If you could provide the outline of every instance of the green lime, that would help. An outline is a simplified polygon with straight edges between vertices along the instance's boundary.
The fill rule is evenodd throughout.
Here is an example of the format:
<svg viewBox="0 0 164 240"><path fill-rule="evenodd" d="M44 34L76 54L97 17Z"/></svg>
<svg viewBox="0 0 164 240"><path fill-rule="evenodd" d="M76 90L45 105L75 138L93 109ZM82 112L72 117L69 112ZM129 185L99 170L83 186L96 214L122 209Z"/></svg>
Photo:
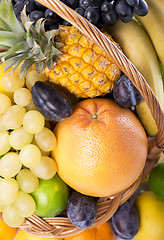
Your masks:
<svg viewBox="0 0 164 240"><path fill-rule="evenodd" d="M150 189L155 195L161 199L164 199L164 162L161 162L155 166L151 172L149 178L149 183Z"/></svg>
<svg viewBox="0 0 164 240"><path fill-rule="evenodd" d="M46 180L40 179L38 188L30 195L34 198L36 205L36 209L35 214L41 217L53 217L58 215L63 212L66 208L69 195L69 188L57 174L52 178L48 180Z"/></svg>

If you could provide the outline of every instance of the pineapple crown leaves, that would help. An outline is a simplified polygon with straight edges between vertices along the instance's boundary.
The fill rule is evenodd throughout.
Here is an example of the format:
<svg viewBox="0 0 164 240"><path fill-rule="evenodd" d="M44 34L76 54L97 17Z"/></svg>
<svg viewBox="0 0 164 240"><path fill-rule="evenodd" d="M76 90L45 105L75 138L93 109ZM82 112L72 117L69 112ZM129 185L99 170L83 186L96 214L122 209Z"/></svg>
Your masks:
<svg viewBox="0 0 164 240"><path fill-rule="evenodd" d="M20 76L25 75L30 67L31 65L35 64L36 70L43 73L46 66L51 69L54 65L54 62L57 61L57 57L61 54L60 48L64 45L61 43L56 41L55 37L57 33L57 30L45 31L45 19L39 19L34 26L30 19L26 14L26 9L25 6L21 14L21 22L18 21L15 15L12 5L11 0L2 0L0 3L0 48L1 48L0 52L1 62L5 62L4 72L12 66L13 66L13 71L17 68L19 64L23 62L21 67Z"/></svg>

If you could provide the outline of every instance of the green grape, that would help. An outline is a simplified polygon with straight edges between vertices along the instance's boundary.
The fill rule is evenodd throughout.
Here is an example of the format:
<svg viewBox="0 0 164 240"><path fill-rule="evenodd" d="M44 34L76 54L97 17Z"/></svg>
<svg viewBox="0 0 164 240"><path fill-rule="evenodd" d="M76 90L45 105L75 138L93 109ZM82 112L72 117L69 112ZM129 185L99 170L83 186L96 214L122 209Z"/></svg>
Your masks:
<svg viewBox="0 0 164 240"><path fill-rule="evenodd" d="M20 170L22 166L22 164L19 157L19 154L15 152L9 152L3 156L0 160L0 174L2 177L9 178L14 177Z"/></svg>
<svg viewBox="0 0 164 240"><path fill-rule="evenodd" d="M8 225L12 227L20 227L24 221L25 219L25 218L20 216L19 214L18 216L17 209L12 205L10 206L6 206L3 210L2 215L4 222Z"/></svg>
<svg viewBox="0 0 164 240"><path fill-rule="evenodd" d="M45 179L45 180L48 179L52 178L56 173L57 171L57 165L55 161L51 158L46 156L42 156L41 159L40 163L34 167L29 168L31 169L31 170L38 178Z"/></svg>
<svg viewBox="0 0 164 240"><path fill-rule="evenodd" d="M0 131L0 155L4 155L5 154L10 150L11 146L9 143L9 135L8 131Z"/></svg>
<svg viewBox="0 0 164 240"><path fill-rule="evenodd" d="M38 177L33 174L30 170L31 169L22 169L18 174L16 177L17 182L19 186L19 187L23 192L30 193L36 190L39 184L39 180Z"/></svg>
<svg viewBox="0 0 164 240"><path fill-rule="evenodd" d="M17 211L18 215L22 217L28 217L30 216L35 212L36 206L34 199L27 193L25 193L21 191L19 191L16 198L15 203L14 201L13 206Z"/></svg>
<svg viewBox="0 0 164 240"><path fill-rule="evenodd" d="M2 114L11 106L11 102L10 98L6 95L4 94L0 94L0 107L1 105L0 110L0 114Z"/></svg>
<svg viewBox="0 0 164 240"><path fill-rule="evenodd" d="M44 83L47 79L47 78L44 74L40 73L37 73L36 70L32 70L28 72L26 76L26 84L27 88L31 91L32 87L36 81L44 81Z"/></svg>
<svg viewBox="0 0 164 240"><path fill-rule="evenodd" d="M21 150L19 154L20 158L20 159L22 163L25 167L33 167L39 164L41 160L41 154L40 150L36 145L32 144L27 144L29 145L24 146Z"/></svg>
<svg viewBox="0 0 164 240"><path fill-rule="evenodd" d="M8 130L8 129L3 122L2 117L3 119L3 115L0 115L0 131L3 131Z"/></svg>
<svg viewBox="0 0 164 240"><path fill-rule="evenodd" d="M30 104L32 100L32 95L30 91L26 88L21 88L17 89L14 93L14 100L17 105L22 106L26 106Z"/></svg>
<svg viewBox="0 0 164 240"><path fill-rule="evenodd" d="M2 119L4 126L5 126L9 129L15 129L19 127L23 124L23 119L25 115L26 111L26 109L24 107L16 105L12 105L14 106L9 107L5 113L3 115Z"/></svg>
<svg viewBox="0 0 164 240"><path fill-rule="evenodd" d="M18 184L16 180L12 178L4 179L0 178L0 204L5 205L5 206L8 205L12 204L15 200L18 192Z"/></svg>
<svg viewBox="0 0 164 240"><path fill-rule="evenodd" d="M10 92L14 92L19 88L23 87L25 82L25 78L24 77L20 78L18 72L8 72L4 74L1 79L1 86L5 91Z"/></svg>
<svg viewBox="0 0 164 240"><path fill-rule="evenodd" d="M40 149L46 152L47 151L51 151L55 148L56 144L56 138L53 132L49 129L45 127L37 134L35 134L35 140Z"/></svg>
<svg viewBox="0 0 164 240"><path fill-rule="evenodd" d="M44 151L39 148L41 152L41 155L45 156L49 156L51 152L52 151ZM36 138L33 138L32 143L33 144L39 147L35 139Z"/></svg>
<svg viewBox="0 0 164 240"><path fill-rule="evenodd" d="M20 150L25 146L31 143L33 138L33 134L26 132L22 126L21 127L16 129L12 131L9 137L9 143L14 149L19 150Z"/></svg>
<svg viewBox="0 0 164 240"><path fill-rule="evenodd" d="M35 110L31 110L27 112L24 117L23 122L23 126L25 130L26 131L30 133L35 134L39 133L43 128L45 123L45 119L41 113L39 111Z"/></svg>

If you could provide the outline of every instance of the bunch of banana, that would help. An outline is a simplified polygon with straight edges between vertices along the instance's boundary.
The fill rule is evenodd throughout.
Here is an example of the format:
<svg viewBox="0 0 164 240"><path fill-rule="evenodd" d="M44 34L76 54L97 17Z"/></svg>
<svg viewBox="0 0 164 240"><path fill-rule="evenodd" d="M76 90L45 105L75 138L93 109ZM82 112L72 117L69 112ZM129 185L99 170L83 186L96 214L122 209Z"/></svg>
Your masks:
<svg viewBox="0 0 164 240"><path fill-rule="evenodd" d="M162 78L162 71L164 64L164 0L147 0L149 8L149 12L147 16L141 17L137 16L137 20L135 19L128 23L124 23L119 21L113 26L107 26L102 30L106 31L112 35L115 41L119 43L125 54L133 64L134 64L144 77L159 101L161 108L164 109L164 88ZM140 120L144 126L149 136L155 136L158 130L154 119L149 108L144 100L136 106L136 111Z"/></svg>
<svg viewBox="0 0 164 240"><path fill-rule="evenodd" d="M148 34L153 44L157 54L162 64L164 65L164 0L146 0L147 4L148 4L149 10L148 14L146 16L142 17L135 15L135 16L144 27Z"/></svg>

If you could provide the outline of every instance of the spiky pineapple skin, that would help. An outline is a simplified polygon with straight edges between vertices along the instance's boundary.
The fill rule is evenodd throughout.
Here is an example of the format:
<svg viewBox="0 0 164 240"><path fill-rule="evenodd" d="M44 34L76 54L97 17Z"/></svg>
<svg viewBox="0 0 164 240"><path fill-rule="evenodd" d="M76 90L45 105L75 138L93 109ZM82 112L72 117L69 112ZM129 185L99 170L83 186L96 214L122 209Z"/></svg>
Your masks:
<svg viewBox="0 0 164 240"><path fill-rule="evenodd" d="M118 78L120 76L121 72L117 65L111 61L107 55L95 44L80 32L74 27L69 27L59 26L58 36L59 40L64 44L60 50L62 53L62 55L58 56L58 60L55 64L53 69L45 68L45 73L49 80L66 88L69 92L73 93L76 97L81 98L92 98L97 96L104 95L112 90L114 83ZM116 44L109 34L108 36L112 42Z"/></svg>

